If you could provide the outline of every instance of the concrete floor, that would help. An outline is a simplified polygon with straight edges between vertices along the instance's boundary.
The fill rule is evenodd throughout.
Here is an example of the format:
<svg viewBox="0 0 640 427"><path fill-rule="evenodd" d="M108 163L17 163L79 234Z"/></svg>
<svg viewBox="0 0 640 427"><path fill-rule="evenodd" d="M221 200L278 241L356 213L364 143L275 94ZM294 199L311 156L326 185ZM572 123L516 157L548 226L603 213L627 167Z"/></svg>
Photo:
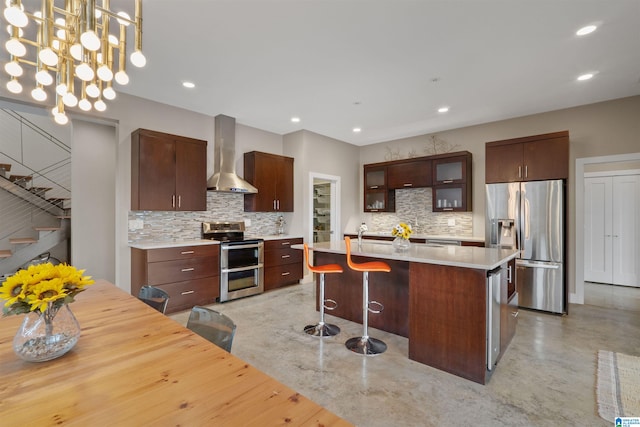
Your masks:
<svg viewBox="0 0 640 427"><path fill-rule="evenodd" d="M347 338L361 335L361 325L330 316L326 319L343 329L339 335L321 340L302 333L304 325L317 322L312 283L308 282L259 295L211 306L233 318L237 325L232 353L356 425L364 427L469 425L486 426L612 426L614 421L598 417L596 398L597 353L600 349L640 355L640 311L585 305L571 305L569 317L520 310L516 335L487 385L480 385L408 359L408 339L370 328L370 335L386 342L389 350L377 357L363 357L349 352L343 345ZM170 316L185 325L188 311ZM640 289L634 289L637 298Z"/></svg>

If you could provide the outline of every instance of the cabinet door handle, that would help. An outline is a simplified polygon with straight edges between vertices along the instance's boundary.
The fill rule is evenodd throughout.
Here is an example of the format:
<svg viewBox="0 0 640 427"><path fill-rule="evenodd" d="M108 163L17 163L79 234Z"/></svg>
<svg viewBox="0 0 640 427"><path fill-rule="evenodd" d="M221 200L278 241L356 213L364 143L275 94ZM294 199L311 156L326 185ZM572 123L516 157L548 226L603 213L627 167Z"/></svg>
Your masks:
<svg viewBox="0 0 640 427"><path fill-rule="evenodd" d="M281 258L283 259L290 258L290 255L282 255Z"/></svg>
<svg viewBox="0 0 640 427"><path fill-rule="evenodd" d="M192 254L195 252L192 250L188 251L182 251L181 254L183 255Z"/></svg>
<svg viewBox="0 0 640 427"><path fill-rule="evenodd" d="M528 165L525 165L525 178L528 177Z"/></svg>
<svg viewBox="0 0 640 427"><path fill-rule="evenodd" d="M441 210L446 211L453 211L453 208L444 208Z"/></svg>
<svg viewBox="0 0 640 427"><path fill-rule="evenodd" d="M284 242L280 243L283 245L290 245L291 243L290 241L286 241Z"/></svg>
<svg viewBox="0 0 640 427"><path fill-rule="evenodd" d="M442 183L444 184L448 184L453 182L453 180L443 180Z"/></svg>
<svg viewBox="0 0 640 427"><path fill-rule="evenodd" d="M402 187L412 187L412 183L406 183L402 185L404 186Z"/></svg>
<svg viewBox="0 0 640 427"><path fill-rule="evenodd" d="M175 195L172 195L172 207L175 208Z"/></svg>
<svg viewBox="0 0 640 427"><path fill-rule="evenodd" d="M280 208L280 202L278 198L277 203L277 210L281 209Z"/></svg>
<svg viewBox="0 0 640 427"><path fill-rule="evenodd" d="M507 273L507 278L508 282L512 282L512 271L511 266L508 266L507 269L508 275Z"/></svg>
<svg viewBox="0 0 640 427"><path fill-rule="evenodd" d="M368 188L373 189L377 189L380 187L376 185L375 186L371 186Z"/></svg>
<svg viewBox="0 0 640 427"><path fill-rule="evenodd" d="M276 210L276 201L274 198L273 203L273 209Z"/></svg>
<svg viewBox="0 0 640 427"><path fill-rule="evenodd" d="M181 197L179 194L178 199L178 206L180 209L181 205Z"/></svg>
<svg viewBox="0 0 640 427"><path fill-rule="evenodd" d="M194 293L196 291L191 290L182 292L181 291L181 295L186 295Z"/></svg>
<svg viewBox="0 0 640 427"><path fill-rule="evenodd" d="M292 274L289 272L285 272L281 273L282 276L286 276Z"/></svg>
<svg viewBox="0 0 640 427"><path fill-rule="evenodd" d="M521 178L522 176L522 167L520 166L518 166L518 177Z"/></svg>
<svg viewBox="0 0 640 427"><path fill-rule="evenodd" d="M192 267L193 268L185 268L181 269L181 272L188 272L193 271L196 269Z"/></svg>

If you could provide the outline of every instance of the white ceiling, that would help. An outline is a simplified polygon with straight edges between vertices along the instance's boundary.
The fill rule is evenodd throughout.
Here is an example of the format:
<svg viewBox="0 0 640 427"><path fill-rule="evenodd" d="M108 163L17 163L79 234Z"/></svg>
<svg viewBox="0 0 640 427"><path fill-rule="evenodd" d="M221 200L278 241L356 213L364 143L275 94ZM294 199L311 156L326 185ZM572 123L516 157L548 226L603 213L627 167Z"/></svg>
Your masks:
<svg viewBox="0 0 640 427"><path fill-rule="evenodd" d="M640 94L640 0L180 0L144 0L143 50L148 60L144 69L128 68L132 83L115 90L213 116L220 114L236 117L238 123L282 134L304 129L358 145L373 143ZM581 38L574 31L593 22L600 26L596 32ZM597 73L591 81L578 82L575 77L588 71ZM194 81L196 89L183 88L182 81ZM436 111L444 104L452 108L445 115ZM291 123L291 116L301 117L300 123ZM358 135L351 131L355 126L363 128ZM125 0L111 0L112 7Z"/></svg>

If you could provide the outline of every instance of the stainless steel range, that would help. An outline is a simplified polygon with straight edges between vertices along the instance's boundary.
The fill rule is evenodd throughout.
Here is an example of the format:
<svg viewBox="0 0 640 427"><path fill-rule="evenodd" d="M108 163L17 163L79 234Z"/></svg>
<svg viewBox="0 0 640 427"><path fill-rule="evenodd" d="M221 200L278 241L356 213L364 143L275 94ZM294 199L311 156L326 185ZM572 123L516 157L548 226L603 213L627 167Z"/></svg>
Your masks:
<svg viewBox="0 0 640 427"><path fill-rule="evenodd" d="M264 258L263 249L264 243L262 239L244 239L244 222L208 222L202 224L202 238L220 241L220 303L247 296L258 294L264 292Z"/></svg>

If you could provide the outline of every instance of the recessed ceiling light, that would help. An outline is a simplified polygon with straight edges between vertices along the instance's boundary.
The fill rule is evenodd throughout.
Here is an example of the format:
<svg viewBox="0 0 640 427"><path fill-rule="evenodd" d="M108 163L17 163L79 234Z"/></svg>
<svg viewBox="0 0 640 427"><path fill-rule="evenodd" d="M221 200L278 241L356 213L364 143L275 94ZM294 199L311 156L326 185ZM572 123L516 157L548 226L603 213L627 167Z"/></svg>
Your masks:
<svg viewBox="0 0 640 427"><path fill-rule="evenodd" d="M581 36L583 36L589 34L593 32L597 29L597 26L595 25L589 25L579 29L576 33L576 35Z"/></svg>
<svg viewBox="0 0 640 427"><path fill-rule="evenodd" d="M357 127L354 127L353 130L354 133L359 133L361 132L361 128Z"/></svg>
<svg viewBox="0 0 640 427"><path fill-rule="evenodd" d="M299 123L300 122L300 118L298 117L292 117L291 120L291 122L295 123Z"/></svg>
<svg viewBox="0 0 640 427"><path fill-rule="evenodd" d="M185 81L182 83L185 88L194 88L195 86L195 84L191 82L187 81Z"/></svg>
<svg viewBox="0 0 640 427"><path fill-rule="evenodd" d="M594 74L592 73L586 73L579 76L578 76L577 80L579 81L583 81L588 80L594 77Z"/></svg>
<svg viewBox="0 0 640 427"><path fill-rule="evenodd" d="M440 113L445 113L449 111L449 107L447 106L442 106L444 107L440 107L437 111Z"/></svg>

